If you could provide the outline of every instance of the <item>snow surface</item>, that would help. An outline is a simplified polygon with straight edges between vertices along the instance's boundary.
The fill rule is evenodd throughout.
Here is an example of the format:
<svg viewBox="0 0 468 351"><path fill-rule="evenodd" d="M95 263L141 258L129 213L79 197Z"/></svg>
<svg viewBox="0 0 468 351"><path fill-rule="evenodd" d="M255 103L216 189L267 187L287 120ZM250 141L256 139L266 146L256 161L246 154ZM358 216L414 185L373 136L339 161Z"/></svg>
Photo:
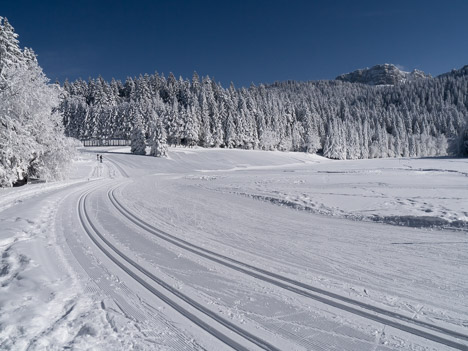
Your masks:
<svg viewBox="0 0 468 351"><path fill-rule="evenodd" d="M309 154L196 148L170 148L168 159L131 155L128 148L82 148L69 181L32 185L0 191L0 350L92 350L270 349L293 350L421 350L468 349L468 161L447 158L334 161ZM104 155L103 163L96 162L96 152Z"/></svg>

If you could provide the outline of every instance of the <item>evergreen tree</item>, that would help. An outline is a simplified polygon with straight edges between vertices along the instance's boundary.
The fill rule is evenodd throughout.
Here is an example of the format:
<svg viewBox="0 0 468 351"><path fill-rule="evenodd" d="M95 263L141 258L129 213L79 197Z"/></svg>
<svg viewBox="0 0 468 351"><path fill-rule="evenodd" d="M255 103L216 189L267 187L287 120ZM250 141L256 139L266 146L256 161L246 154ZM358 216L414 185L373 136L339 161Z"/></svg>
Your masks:
<svg viewBox="0 0 468 351"><path fill-rule="evenodd" d="M62 118L57 109L62 91L58 85L50 84L39 66L34 53L31 49L20 50L16 32L6 19L0 18L0 186L10 186L24 177L40 177L46 180L60 179L64 177L73 156L74 150L71 141L64 136Z"/></svg>
<svg viewBox="0 0 468 351"><path fill-rule="evenodd" d="M0 16L0 74L2 74L4 69L16 67L20 66L24 66L28 60L35 60L35 56L28 53L28 50L22 51L19 46L18 35L14 31L14 29L11 25L7 19Z"/></svg>
<svg viewBox="0 0 468 351"><path fill-rule="evenodd" d="M158 119L158 120L153 123L152 129L151 142L151 146L150 155L157 157L167 157L167 149L166 132L164 127L162 121Z"/></svg>
<svg viewBox="0 0 468 351"><path fill-rule="evenodd" d="M458 138L457 143L457 148L456 152L461 155L466 157L467 155L468 157L468 113L465 118L465 124L462 130L462 132ZM445 140L439 140L440 144L444 145L447 143L443 141Z"/></svg>
<svg viewBox="0 0 468 351"><path fill-rule="evenodd" d="M131 153L139 155L145 155L146 153L146 143L145 132L143 128L143 124L140 115L137 115L133 126L131 137Z"/></svg>

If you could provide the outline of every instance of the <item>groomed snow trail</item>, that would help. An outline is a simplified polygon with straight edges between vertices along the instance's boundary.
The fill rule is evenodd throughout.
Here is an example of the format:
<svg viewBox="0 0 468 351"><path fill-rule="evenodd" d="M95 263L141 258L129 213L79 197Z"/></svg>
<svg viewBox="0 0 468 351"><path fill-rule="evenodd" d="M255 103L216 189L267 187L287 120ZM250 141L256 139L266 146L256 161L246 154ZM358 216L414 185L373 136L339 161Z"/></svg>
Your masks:
<svg viewBox="0 0 468 351"><path fill-rule="evenodd" d="M247 350L251 348L242 345L231 338L221 331L219 326L213 326L201 319L194 313L189 311L182 303L177 301L174 297L184 302L223 326L251 342L262 349L267 350L278 350L276 347L248 332L242 329L198 303L157 277L130 258L117 248L105 238L93 224L86 210L86 199L89 193L85 193L80 197L79 206L79 214L80 220L85 230L90 238L102 252L124 271L137 282L143 286L149 291L192 322L214 336L227 345L237 350ZM164 292L148 282L138 273L142 273L160 287L174 296L168 297Z"/></svg>
<svg viewBox="0 0 468 351"><path fill-rule="evenodd" d="M305 154L232 150L171 149L167 159L130 155L126 148L83 149L72 181L5 190L0 196L0 232L2 259L0 270L0 348L10 350L75 349L204 350L244 349L249 350L432 350L455 349L468 350L468 282L464 278L468 272L466 224L468 217L466 186L468 167L464 160L370 160L340 163ZM104 154L104 163L96 162L95 153Z"/></svg>
<svg viewBox="0 0 468 351"><path fill-rule="evenodd" d="M232 269L295 293L366 318L439 343L456 348L462 348L466 345L456 342L457 338L468 342L468 335L461 333L429 323L411 318L407 316L372 305L341 295L312 286L240 261L203 248L173 236L151 225L140 219L124 207L114 195L115 188L108 192L108 197L118 211L132 222L152 234L185 250ZM445 338L449 336L455 339Z"/></svg>

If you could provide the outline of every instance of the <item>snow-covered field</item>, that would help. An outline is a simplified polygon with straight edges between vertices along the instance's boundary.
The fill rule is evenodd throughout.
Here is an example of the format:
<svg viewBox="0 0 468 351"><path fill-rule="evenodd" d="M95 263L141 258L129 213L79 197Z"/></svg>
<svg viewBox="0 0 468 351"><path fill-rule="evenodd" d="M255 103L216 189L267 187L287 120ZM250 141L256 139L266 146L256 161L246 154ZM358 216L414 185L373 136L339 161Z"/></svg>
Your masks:
<svg viewBox="0 0 468 351"><path fill-rule="evenodd" d="M81 152L70 181L33 185L0 191L0 350L109 350L222 350L226 349L309 350L423 350L468 349L468 160L447 158L332 161L314 155L256 151L172 148L167 159L130 155L128 148L85 148ZM96 153L104 153L104 163L96 162Z"/></svg>

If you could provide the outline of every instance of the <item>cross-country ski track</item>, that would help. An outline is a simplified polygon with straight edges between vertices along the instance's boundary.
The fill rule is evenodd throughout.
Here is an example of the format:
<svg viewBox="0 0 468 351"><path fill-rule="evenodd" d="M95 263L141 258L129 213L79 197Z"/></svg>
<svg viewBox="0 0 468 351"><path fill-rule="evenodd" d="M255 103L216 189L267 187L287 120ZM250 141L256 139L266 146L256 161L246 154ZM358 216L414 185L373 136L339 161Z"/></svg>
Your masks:
<svg viewBox="0 0 468 351"><path fill-rule="evenodd" d="M101 234L91 222L86 210L86 198L89 193L85 193L80 197L79 208L79 216L84 229L91 239L102 252L124 271L136 281L142 285L156 296L194 323L226 344L236 350L249 350L250 348L242 345L235 341L217 328L204 321L172 298L169 297L146 281L133 270L135 269L150 279L159 286L197 310L206 315L223 326L232 331L261 348L265 350L279 350L274 346L224 319L169 285L144 268L120 251ZM116 257L119 256L123 261Z"/></svg>
<svg viewBox="0 0 468 351"><path fill-rule="evenodd" d="M0 331L0 348L9 350L71 349L206 350L366 350L372 351L409 350L468 350L468 324L464 277L468 263L465 258L466 233L462 230L438 228L423 229L357 220L334 205L338 203L335 198L348 192L369 201L379 217L383 218L389 213L377 211L381 204L394 202L402 205L423 203L419 193L403 198L404 186L386 194L382 184L403 179L392 172L408 172L416 168L429 171L413 181L423 183L421 193L431 193L431 188L449 184L439 203L432 202L434 213L454 211L448 200L452 192L461 199L468 168L462 163L448 160L442 167L432 160L405 160L415 166L399 168L397 161L341 163L301 154L253 151L171 148L168 159L129 155L125 148L110 147L82 150L74 178L65 183L34 185L0 194L0 222L13 228L3 232L13 237L0 238L0 248L4 248L0 269L0 289L11 291L0 303L0 325L9 327ZM28 298L36 304L34 318L14 317L18 310L28 311ZM320 205L309 204L304 212L298 198L309 201L320 196L324 203ZM34 275L45 276L51 274L49 283L34 284ZM25 286L36 286L38 299L29 297L33 292L23 291ZM18 303L9 308L5 298L18 295ZM96 161L96 151L103 155L103 162ZM34 223L42 223L39 229L30 231ZM283 197L284 201L273 202L267 199ZM51 316L37 319L44 310Z"/></svg>
<svg viewBox="0 0 468 351"><path fill-rule="evenodd" d="M120 213L138 226L164 240L202 257L266 282L329 305L401 330L451 347L462 349L468 349L468 346L448 338L447 337L468 341L468 335L463 334L431 324L409 318L409 317L373 306L305 284L301 282L288 278L216 253L185 241L160 230L140 219L123 206L116 198L114 194L115 188L108 191L108 196L111 202ZM431 333L432 330L440 334ZM430 330L426 332L423 328Z"/></svg>

